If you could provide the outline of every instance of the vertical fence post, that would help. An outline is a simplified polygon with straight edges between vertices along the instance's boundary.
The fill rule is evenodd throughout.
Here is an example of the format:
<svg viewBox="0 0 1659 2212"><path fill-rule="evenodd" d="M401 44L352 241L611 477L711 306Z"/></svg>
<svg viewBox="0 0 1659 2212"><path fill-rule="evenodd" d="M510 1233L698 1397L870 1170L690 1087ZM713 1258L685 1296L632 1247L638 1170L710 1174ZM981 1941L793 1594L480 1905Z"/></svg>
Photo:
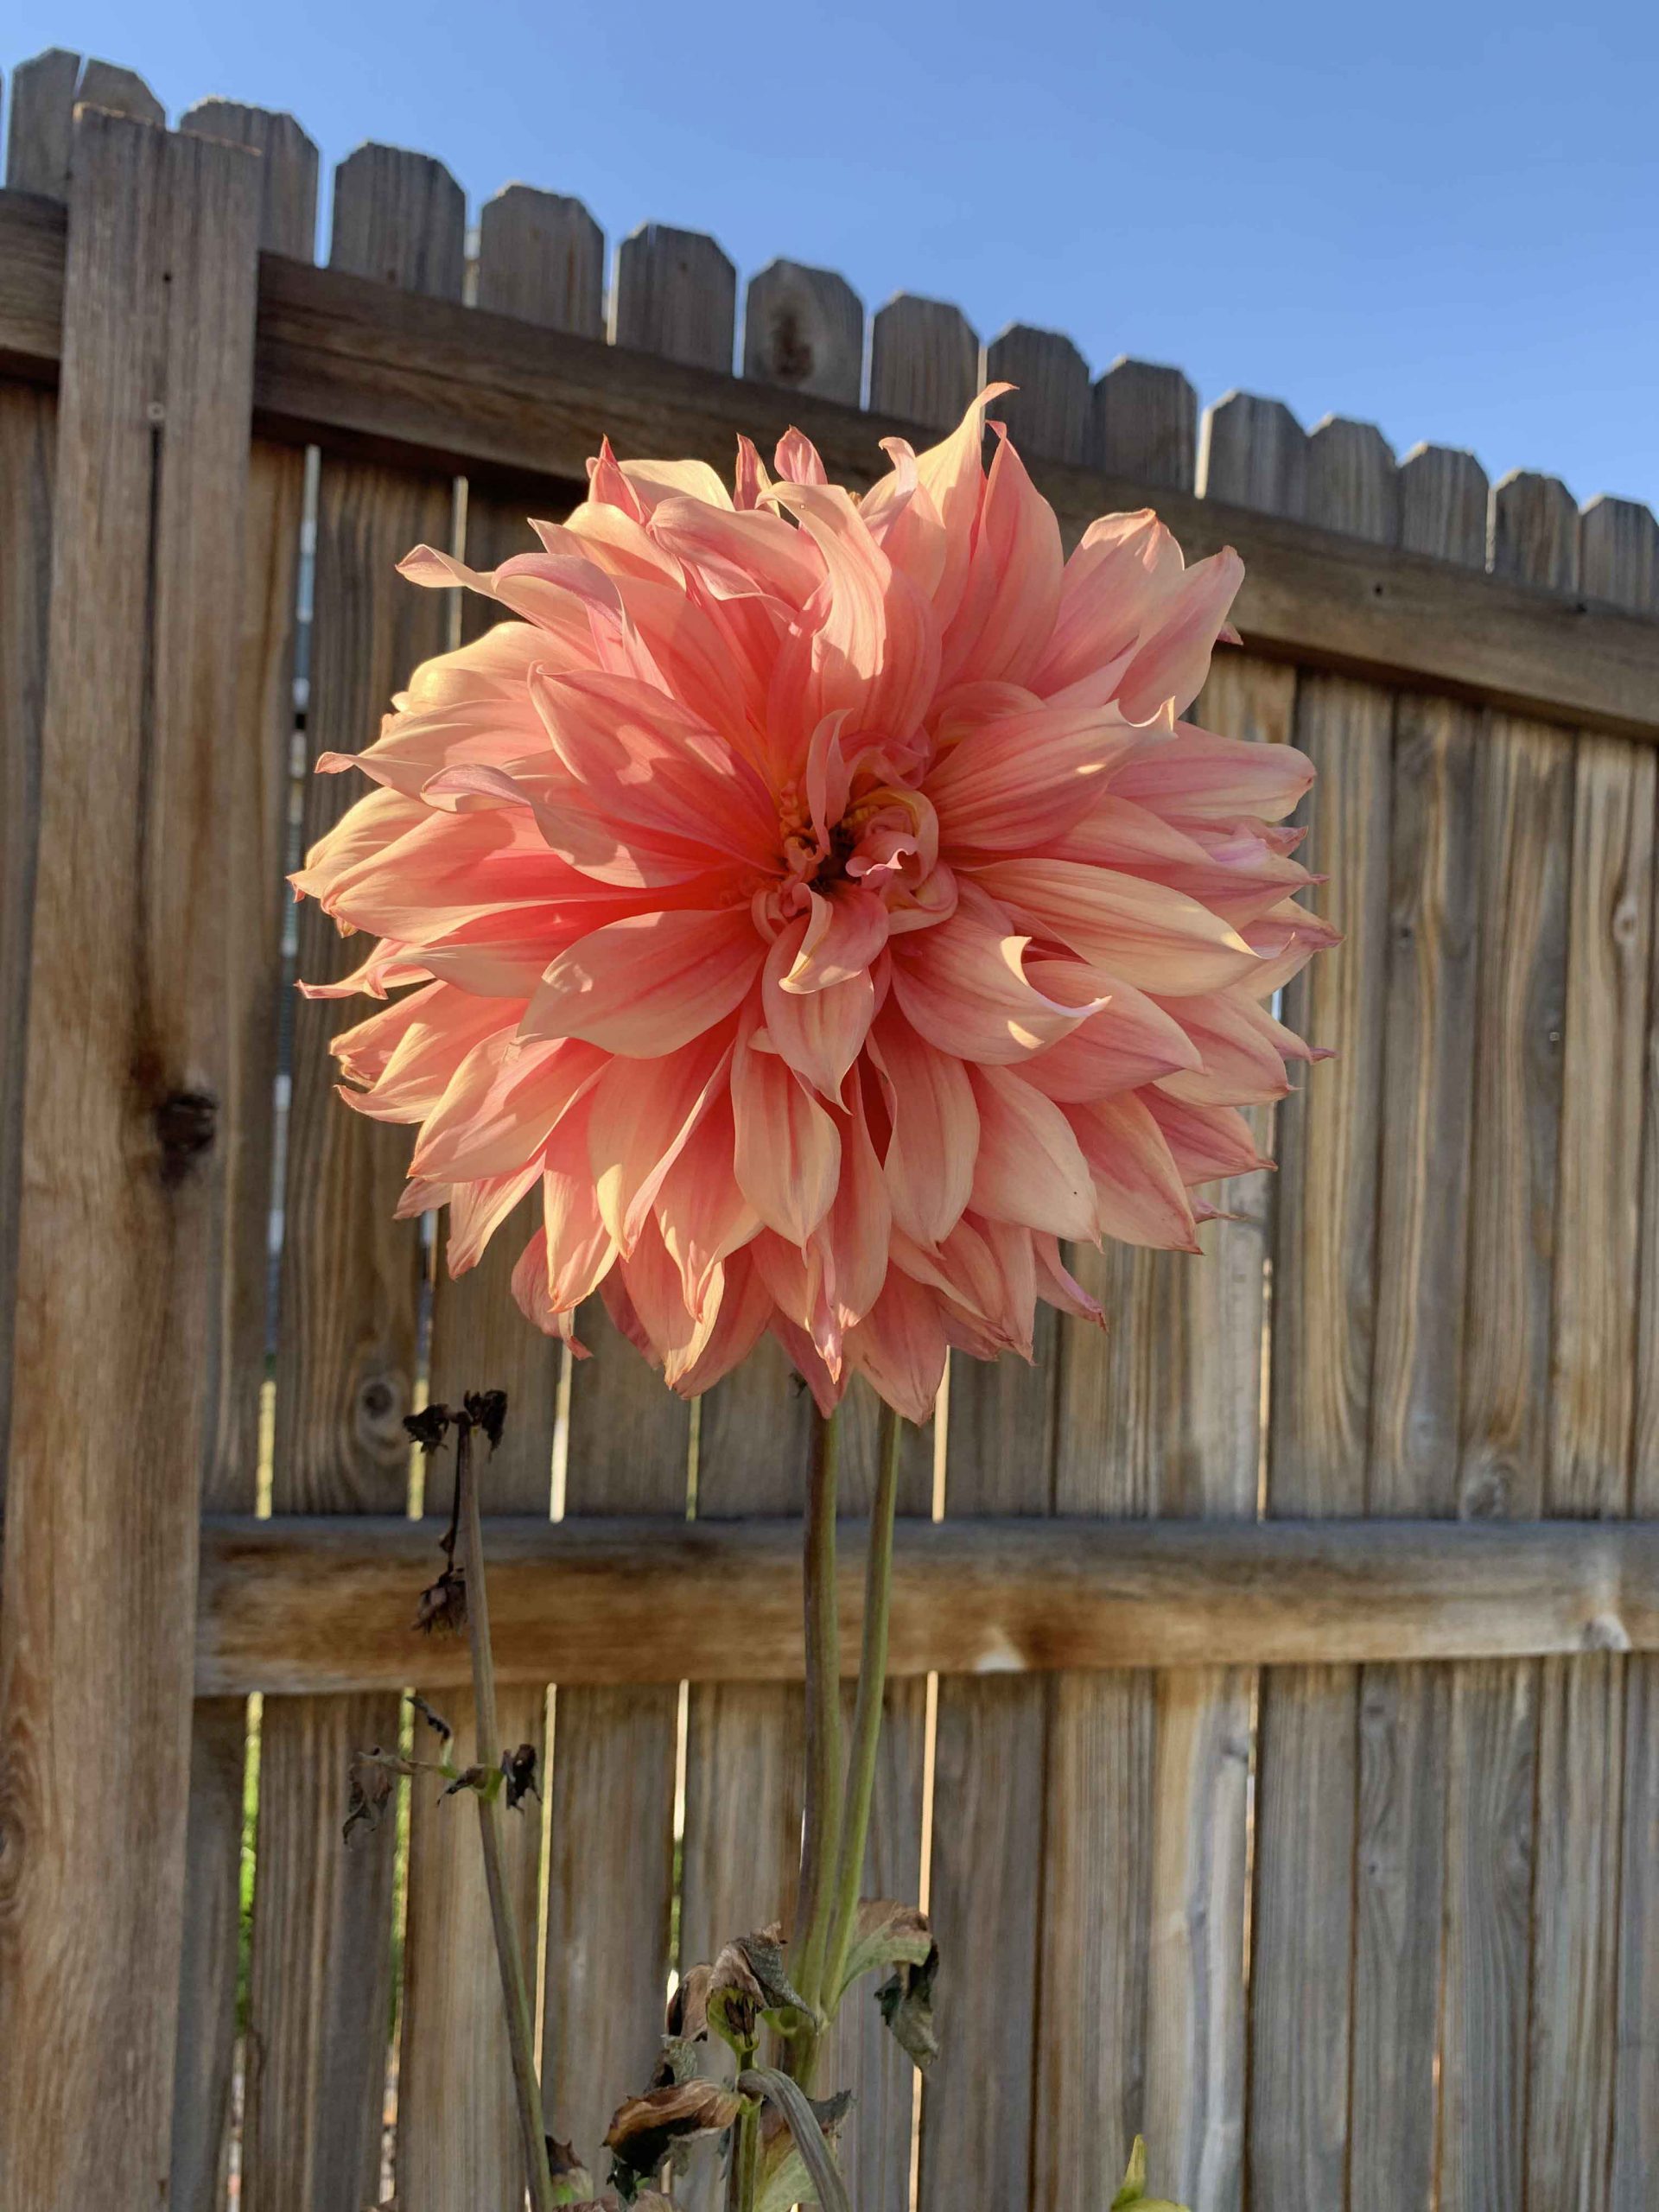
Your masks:
<svg viewBox="0 0 1659 2212"><path fill-rule="evenodd" d="M232 713L251 385L259 196L258 162L246 152L84 108L74 129L24 1115L14 1398L0 1651L0 1970L9 2054L0 2075L0 2200L22 2212L90 2202L148 2212L166 2197L188 1772L200 1437L208 1404L210 1315L220 1246L219 1103L226 1096L221 961L223 734Z"/></svg>

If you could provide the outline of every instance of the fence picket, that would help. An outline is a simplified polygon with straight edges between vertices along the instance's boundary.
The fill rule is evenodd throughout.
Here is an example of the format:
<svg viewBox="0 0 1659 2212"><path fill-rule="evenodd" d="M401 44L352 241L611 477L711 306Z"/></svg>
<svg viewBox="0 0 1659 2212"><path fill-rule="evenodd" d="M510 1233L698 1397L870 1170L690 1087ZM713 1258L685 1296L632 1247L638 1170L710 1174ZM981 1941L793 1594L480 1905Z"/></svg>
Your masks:
<svg viewBox="0 0 1659 2212"><path fill-rule="evenodd" d="M635 231L618 247L611 318L613 342L694 365L728 372L732 371L736 290L735 268L715 240L708 236L651 222Z"/></svg>
<svg viewBox="0 0 1659 2212"><path fill-rule="evenodd" d="M862 302L841 275L777 259L751 279L746 298L742 373L748 378L857 407L863 379L864 315Z"/></svg>
<svg viewBox="0 0 1659 2212"><path fill-rule="evenodd" d="M1321 772L1304 860L1332 880L1313 897L1344 934L1340 963L1317 963L1286 988L1286 1020L1302 1035L1338 1052L1278 1107L1274 1255L1274 1352L1267 1484L1268 1511L1298 1516L1363 1510L1371 1357L1374 1234L1388 902L1393 701L1386 691L1340 677L1311 674L1299 678L1294 739ZM1354 1832L1357 1767L1357 1669L1274 1670L1262 1688L1251 2011L1251 2193L1312 2205L1340 2201L1346 2168ZM1398 528L1395 458L1371 425L1327 421L1306 442L1308 519L1388 542Z"/></svg>
<svg viewBox="0 0 1659 2212"><path fill-rule="evenodd" d="M204 1510L252 1512L257 1498L263 1388L268 1342L269 1244L283 902L281 875L286 841L298 565L305 466L302 451L257 439L251 444L234 739L241 803L226 820L231 857L226 911L229 1138L214 1398L200 1489ZM241 1700L199 1700L194 1714L187 1882L193 1909L187 1919L175 2081L170 2202L205 2212L224 2202L236 2024L246 1729ZM180 131L250 147L260 155L260 248L308 261L314 249L317 182L317 149L292 118L215 99L201 102L181 118Z"/></svg>
<svg viewBox="0 0 1659 2212"><path fill-rule="evenodd" d="M980 342L959 308L949 304L900 293L878 310L872 321L869 407L872 412L943 429L955 427L978 389Z"/></svg>
<svg viewBox="0 0 1659 2212"><path fill-rule="evenodd" d="M1474 777L1484 720L1478 709L1407 693L1396 701L1391 824L1392 850L1376 1223L1376 1296L1367 1503L1371 1514L1454 1515L1464 1298L1465 1226L1472 1096L1476 941ZM1350 2165L1353 2212L1420 2212L1433 2186L1450 1669L1391 1664L1361 1671ZM1407 549L1479 567L1485 559L1487 480L1470 454L1421 447L1400 467L1401 542Z"/></svg>
<svg viewBox="0 0 1659 2212"><path fill-rule="evenodd" d="M1547 1514L1602 1517L1630 1510L1639 1279L1640 1191L1631 1165L1640 1158L1648 1048L1656 766L1651 750L1587 733L1575 742L1563 1058L1573 1078L1563 1083L1554 1261ZM1541 1664L1527 2117L1527 2185L1529 2200L1580 2212L1605 2212L1613 2118L1625 1659L1612 1650ZM1627 604L1641 597L1640 537L1605 503L1581 524L1581 583L1598 595Z"/></svg>
<svg viewBox="0 0 1659 2212"><path fill-rule="evenodd" d="M1195 390L1180 371L1121 356L1092 387L1087 455L1091 465L1128 475L1148 486L1190 490L1197 480L1198 411Z"/></svg>
<svg viewBox="0 0 1659 2212"><path fill-rule="evenodd" d="M1087 365L1073 342L1064 334L1011 324L985 348L984 381L1007 381L1017 388L997 402L996 410L1022 454L1078 462L1084 460L1090 395Z"/></svg>
<svg viewBox="0 0 1659 2212"><path fill-rule="evenodd" d="M143 79L131 70L54 48L20 65L14 72L6 171L7 186L60 200L68 200L74 108L82 102L164 129L165 112Z"/></svg>
<svg viewBox="0 0 1659 2212"><path fill-rule="evenodd" d="M390 1959L393 1823L341 1845L346 1771L353 1753L398 1739L398 1700L359 1694L314 1700L268 1700L264 1708L250 2015L255 2058L249 2073L242 2180L245 2212L353 2212L379 2185ZM407 1165L407 1134L339 1109L327 1040L354 1016L327 1000L296 1008L284 1216L272 1497L276 1511L403 1510L408 1494L409 1448L401 1424L416 1389L421 1255L417 1225L392 1219ZM453 499L450 480L328 458L319 474L315 601L307 752L354 751L372 739L392 691L447 640L451 608L441 595L411 589L394 565L417 542L449 543ZM464 213L460 191L435 161L372 145L353 154L335 174L332 264L453 298L461 290ZM318 981L346 972L355 950L310 904L299 915L299 974ZM304 798L308 844L356 797L350 777L311 778Z"/></svg>
<svg viewBox="0 0 1659 2212"><path fill-rule="evenodd" d="M1462 1517L1536 1515L1541 1506L1548 1448L1553 1226L1555 1216L1573 772L1572 743L1556 731L1497 715L1478 760L1476 868L1480 912L1503 920L1479 936L1459 1507ZM1447 2201L1470 2212L1499 2212L1522 2195L1538 1668L1526 1662L1459 1666L1452 1678L1447 1812L1446 1961L1443 1968L1441 2184ZM1576 579L1577 512L1562 486L1522 475L1496 487L1491 531L1493 566L1519 581L1558 587Z"/></svg>
<svg viewBox="0 0 1659 2212"><path fill-rule="evenodd" d="M1156 2139L1160 2169L1193 2204L1224 2205L1235 2188L1242 2085L1245 1800L1252 1688L1248 1671L1197 1669L1160 1681L1141 1673L1059 1676L1051 1686L1033 2202L1058 2201L1080 2174L1104 2195L1121 2172L1135 2132ZM1238 1193L1253 1217L1205 1226L1204 1262L1117 1247L1074 1254L1073 1268L1108 1309L1104 1332L1062 1323L1054 1504L1065 1513L1254 1515L1258 1459L1262 1261L1261 1198ZM1125 363L1135 372L1147 418L1177 421L1192 392L1177 373ZM1100 465L1128 474L1139 456L1135 423L1122 408L1109 416ZM1191 489L1195 435L1171 442L1165 456L1173 489Z"/></svg>
<svg viewBox="0 0 1659 2212"><path fill-rule="evenodd" d="M38 1386L14 1395L0 1656L0 1820L8 1870L0 1940L9 2045L0 2079L0 2196L15 2204L153 2205L167 2196L175 2023L182 1941L199 1475L211 1414L225 1193L219 1115L238 1103L227 1020L225 908L245 810L260 794L237 787L221 740L232 715L251 395L259 179L251 157L89 106L74 124L54 531L54 601L45 674L15 1316L17 1371Z"/></svg>

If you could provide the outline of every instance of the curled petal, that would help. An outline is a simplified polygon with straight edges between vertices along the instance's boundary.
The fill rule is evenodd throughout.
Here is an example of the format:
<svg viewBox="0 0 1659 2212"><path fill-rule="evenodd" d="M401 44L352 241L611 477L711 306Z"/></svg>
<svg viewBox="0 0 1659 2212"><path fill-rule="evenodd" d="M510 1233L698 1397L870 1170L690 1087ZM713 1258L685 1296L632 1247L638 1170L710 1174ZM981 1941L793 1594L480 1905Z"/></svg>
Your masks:
<svg viewBox="0 0 1659 2212"><path fill-rule="evenodd" d="M978 1114L968 1071L960 1061L929 1044L905 1021L885 1018L872 1033L872 1057L883 1078L891 1132L883 1162L895 1224L920 1243L935 1244L954 1227L968 1203L978 1140Z"/></svg>
<svg viewBox="0 0 1659 2212"><path fill-rule="evenodd" d="M793 1244L803 1245L834 1202L841 1161L841 1141L835 1121L778 1054L758 1049L753 1032L738 1046L732 1070L731 1088L735 1125L734 1163L738 1184L764 1224Z"/></svg>
<svg viewBox="0 0 1659 2212"><path fill-rule="evenodd" d="M524 1033L530 1037L578 1037L627 1058L652 1058L679 1049L733 1012L747 995L762 963L763 950L747 909L709 912L673 911L631 916L584 936L551 962L525 1009Z"/></svg>
<svg viewBox="0 0 1659 2212"><path fill-rule="evenodd" d="M995 861L979 871L978 880L1027 929L1070 945L1080 956L1144 989L1168 997L1208 990L1247 978L1258 959L1239 931L1197 901L1154 882L1077 862L1036 859Z"/></svg>
<svg viewBox="0 0 1659 2212"><path fill-rule="evenodd" d="M1027 977L1022 960L1028 938L999 933L960 911L942 925L899 939L893 949L893 988L896 1001L913 1027L932 1044L963 1058L988 1064L1007 1064L1027 1058L1076 1028L1091 1009L1069 1007L1044 995Z"/></svg>
<svg viewBox="0 0 1659 2212"><path fill-rule="evenodd" d="M763 971L763 1007L766 1033L774 1048L789 1066L829 1100L839 1099L846 1076L862 1049L876 1006L876 987L868 971L855 971L826 986L803 992L790 988L788 978L798 963L801 943L810 924L804 916L783 931L768 950Z"/></svg>

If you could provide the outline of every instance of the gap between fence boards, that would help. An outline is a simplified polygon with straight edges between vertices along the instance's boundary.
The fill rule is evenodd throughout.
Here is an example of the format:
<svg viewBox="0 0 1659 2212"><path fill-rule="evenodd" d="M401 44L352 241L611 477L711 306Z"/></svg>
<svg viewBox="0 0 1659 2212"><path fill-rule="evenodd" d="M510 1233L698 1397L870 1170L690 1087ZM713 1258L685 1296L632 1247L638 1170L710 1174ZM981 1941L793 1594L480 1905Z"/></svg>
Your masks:
<svg viewBox="0 0 1659 2212"><path fill-rule="evenodd" d="M728 468L740 429L764 442L795 421L819 446L832 478L859 486L884 467L878 439L895 432L930 443L936 434L843 406L267 254L261 257L253 426L264 433L412 467L450 468L537 499L585 483L585 461L607 434L620 451L699 457ZM1040 458L1030 473L1055 508L1068 543L1101 512L1155 505L1192 559L1231 543L1248 567L1236 618L1252 652L1446 693L1562 723L1659 742L1659 623L1573 594L1535 589L1453 563ZM0 191L0 369L39 381L54 379L59 355L66 217L53 201Z"/></svg>

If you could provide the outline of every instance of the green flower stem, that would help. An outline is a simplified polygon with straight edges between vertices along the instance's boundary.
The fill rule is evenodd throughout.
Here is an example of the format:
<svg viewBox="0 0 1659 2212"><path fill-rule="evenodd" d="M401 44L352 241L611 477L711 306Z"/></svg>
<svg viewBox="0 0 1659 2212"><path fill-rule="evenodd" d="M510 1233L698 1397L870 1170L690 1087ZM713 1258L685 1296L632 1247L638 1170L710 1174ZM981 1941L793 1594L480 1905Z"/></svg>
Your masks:
<svg viewBox="0 0 1659 2212"><path fill-rule="evenodd" d="M806 1789L801 1868L795 1924L799 1947L791 1974L797 1989L810 2006L817 2007L835 1897L842 1810L840 1683L836 1554L837 1475L840 1409L827 1417L814 1414L804 1567L806 1731Z"/></svg>
<svg viewBox="0 0 1659 2212"><path fill-rule="evenodd" d="M524 1974L517 1919L505 1876L501 1789L475 1789L491 1916L500 1975L531 2202L534 2212L554 2212L555 2202L534 2045L534 2017ZM471 1462L472 1433L469 1426L461 1422L456 1431L458 1503L466 1543L463 1567L474 1700L475 1749L479 1765L497 1768L503 1755L498 1721L480 1516Z"/></svg>
<svg viewBox="0 0 1659 2212"><path fill-rule="evenodd" d="M761 2107L758 2101L746 2100L735 2126L728 2177L727 2212L753 2212L758 2193L760 2166ZM737 2052L737 2075L741 2076L753 2063L756 2046L752 2043L741 2046Z"/></svg>
<svg viewBox="0 0 1659 2212"><path fill-rule="evenodd" d="M834 2016L856 1920L876 1776L887 1672L896 1503L904 1431L903 1419L885 1402L881 1405L877 1486L870 1514L859 1677L842 1823L839 1876L820 2002Z"/></svg>

